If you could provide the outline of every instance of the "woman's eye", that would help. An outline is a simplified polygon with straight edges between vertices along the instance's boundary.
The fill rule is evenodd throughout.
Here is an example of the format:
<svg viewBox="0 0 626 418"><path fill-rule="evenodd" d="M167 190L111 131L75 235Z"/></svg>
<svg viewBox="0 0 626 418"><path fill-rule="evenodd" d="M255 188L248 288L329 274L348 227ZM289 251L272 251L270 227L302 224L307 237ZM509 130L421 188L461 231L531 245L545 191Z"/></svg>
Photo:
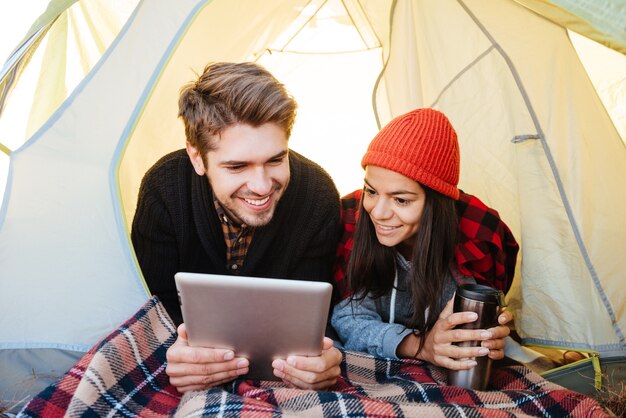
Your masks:
<svg viewBox="0 0 626 418"><path fill-rule="evenodd" d="M410 202L409 200L400 198L395 198L396 203L401 206L405 206L409 204Z"/></svg>
<svg viewBox="0 0 626 418"><path fill-rule="evenodd" d="M367 195L371 196L375 195L376 192L372 189L367 187L364 187L364 191Z"/></svg>

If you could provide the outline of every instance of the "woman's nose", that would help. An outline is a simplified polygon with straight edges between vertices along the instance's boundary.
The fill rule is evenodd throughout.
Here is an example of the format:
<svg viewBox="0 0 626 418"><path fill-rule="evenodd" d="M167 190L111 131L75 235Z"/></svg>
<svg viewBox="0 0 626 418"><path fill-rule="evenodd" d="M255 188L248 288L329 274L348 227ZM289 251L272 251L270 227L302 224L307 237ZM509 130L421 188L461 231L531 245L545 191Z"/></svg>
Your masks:
<svg viewBox="0 0 626 418"><path fill-rule="evenodd" d="M391 215L392 212L389 207L389 203L387 199L382 198L378 198L370 213L373 218L380 219L388 219Z"/></svg>

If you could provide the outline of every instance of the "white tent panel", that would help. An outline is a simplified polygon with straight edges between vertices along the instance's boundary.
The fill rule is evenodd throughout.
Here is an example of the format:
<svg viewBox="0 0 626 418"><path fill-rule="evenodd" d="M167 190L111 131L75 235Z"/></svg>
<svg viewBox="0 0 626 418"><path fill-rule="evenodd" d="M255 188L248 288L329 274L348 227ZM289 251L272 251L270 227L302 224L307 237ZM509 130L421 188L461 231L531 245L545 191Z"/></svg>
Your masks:
<svg viewBox="0 0 626 418"><path fill-rule="evenodd" d="M610 273L625 269L616 251L626 232L617 217L626 211L624 189L609 181L602 185L602 178L619 179L626 175L622 145L586 75L564 29L555 25L514 2L448 1L435 2L397 2L391 34L392 44L385 76L388 100L394 113L418 106L434 104L448 114L459 132L462 156L461 186L471 193L475 193L500 212L522 244L523 291L517 284L509 298L518 319L519 333L530 342L593 349L624 347L621 323L614 325L613 305L622 306L623 290L613 289L620 279ZM556 315L541 314L551 304L559 305ZM573 283L582 283L575 294L562 291ZM594 326L595 318L605 318L602 326ZM609 153L620 154L605 165ZM610 296L603 281L613 283ZM529 136L527 143L511 140ZM545 270L543 264L548 259L552 264ZM443 35L441 28L454 28ZM606 188L614 190L613 195L606 193ZM570 331L574 323L578 331ZM593 138L593 150L588 142Z"/></svg>
<svg viewBox="0 0 626 418"><path fill-rule="evenodd" d="M498 2L493 5L478 1L468 1L473 12L505 52L518 74L520 85L527 94L529 108L536 122L537 133L544 136L542 147L550 169L543 169L543 179L537 177L537 182L555 182L561 204L539 205L533 216L525 214L522 239L523 265L540 266L546 261L539 253L532 257L532 249L547 239L555 239L553 254L563 253L560 268L554 263L558 273L554 278L554 288L546 288L550 278L534 276L527 279L524 273L523 306L519 316L522 334L541 340L579 344L598 349L605 345L620 342L623 351L625 344L623 334L626 318L622 317L619 323L608 325L615 320L614 316L602 326L595 325L595 319L614 315L612 306L622 306L626 292L615 272L624 271L624 260L618 254L619 243L626 237L626 225L620 221L621 214L626 213L626 190L618 184L626 175L626 154L620 139L586 75L565 30L511 2ZM531 316L551 305L570 306L567 318L544 315ZM564 290L573 282L585 282L589 290L578 295L576 303ZM550 192L546 197L544 188L526 197L555 199ZM541 322L542 326L525 330L524 320ZM574 234L567 242L574 240L575 247L563 246L562 238ZM532 222L546 222L542 227L533 228ZM536 229L536 234L529 235L525 229ZM502 16L516 16L516 19L502 19ZM520 174L518 181L526 178Z"/></svg>
<svg viewBox="0 0 626 418"><path fill-rule="evenodd" d="M11 191L3 212L3 227L0 231L0 254L4 255L0 268L0 277L16 277L0 295L0 306L12 312L19 312L23 306L32 306L42 311L42 315L30 316L28 321L14 321L7 314L0 317L3 339L2 346L12 345L63 347L62 341L70 341L86 349L137 310L145 301L148 295L141 282L120 213L115 180L115 170L119 156L119 143L124 143L128 125L136 115L136 109L145 94L145 80L150 80L155 69L197 2L179 2L170 10L161 10L165 5L159 2L142 3L129 25L98 66L47 124L24 146L12 154L12 165L9 179ZM138 45L148 44L154 47L138 49ZM32 254L38 254L38 263L31 260ZM23 292L30 288L38 291Z"/></svg>
<svg viewBox="0 0 626 418"><path fill-rule="evenodd" d="M140 181L147 168L166 152L184 146L182 125L176 116L179 88L200 73L207 62L257 60L267 65L280 79L304 81L329 113L316 113L304 100L300 111L317 115L318 120L295 128L292 145L331 171L346 169L355 176L340 186L344 192L360 186L362 173L357 161L376 129L373 121L359 122L374 115L381 124L411 108L433 105L447 114L458 131L462 155L461 187L497 209L521 243L522 253L518 274L509 298L519 332L527 343L591 349L605 353L626 352L626 289L623 284L626 259L619 252L626 235L626 189L620 184L626 176L626 149L582 66L565 29L513 1L455 0L349 0L329 2L330 8L344 5L356 27L349 36L363 40L363 50L340 57L325 56L311 46L302 25L324 24L313 17L326 3L322 0L286 0L267 2L220 0L181 0L174 2L143 0L101 61L49 120L46 115L72 88L56 86L48 76L66 80L61 57L43 53L44 70L40 92L53 98L37 96L31 128L46 121L26 145L12 152L6 197L0 212L0 356L23 356L16 348L62 348L82 352L132 314L147 298L127 235ZM361 66L383 65L384 72L374 84L376 70L362 79L361 95L353 94L364 106L344 105L333 97L351 94L347 84L321 81L351 74L331 68L352 61ZM60 20L50 49L81 27L79 14L72 12ZM334 131L325 124L346 119L364 126L367 133L357 133L348 125ZM313 67L312 75L302 76L297 67ZM363 110L371 94L375 98L374 109ZM0 136L3 151L15 143ZM297 100L306 89L292 88ZM315 128L314 140L301 139ZM84 62L68 49L80 68ZM306 49L306 53L289 50L289 46ZM29 371L29 361L23 360L23 370Z"/></svg>

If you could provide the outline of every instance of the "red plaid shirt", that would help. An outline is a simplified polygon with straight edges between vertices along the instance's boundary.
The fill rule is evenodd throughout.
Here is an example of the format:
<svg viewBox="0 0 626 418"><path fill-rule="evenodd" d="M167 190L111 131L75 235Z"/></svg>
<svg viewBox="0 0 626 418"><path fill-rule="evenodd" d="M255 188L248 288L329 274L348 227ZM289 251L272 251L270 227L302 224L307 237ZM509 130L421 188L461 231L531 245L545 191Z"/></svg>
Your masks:
<svg viewBox="0 0 626 418"><path fill-rule="evenodd" d="M457 213L459 218L460 238L455 250L455 259L459 270L463 275L475 277L477 283L482 284L507 292L511 285L514 275L519 246L509 228L500 218L496 211L488 207L476 197L461 192L459 199L456 203ZM346 271L348 259L353 247L353 239L362 193L361 189L342 197L341 220L344 230L337 252L337 261L334 276L335 285L339 300L347 297L350 293L349 283L346 279Z"/></svg>

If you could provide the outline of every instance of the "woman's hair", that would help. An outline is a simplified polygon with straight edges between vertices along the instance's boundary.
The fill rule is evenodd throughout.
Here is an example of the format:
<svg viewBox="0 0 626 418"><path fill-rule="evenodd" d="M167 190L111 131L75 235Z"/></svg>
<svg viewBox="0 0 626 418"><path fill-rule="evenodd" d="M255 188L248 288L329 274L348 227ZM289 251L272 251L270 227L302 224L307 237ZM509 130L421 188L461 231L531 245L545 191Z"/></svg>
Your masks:
<svg viewBox="0 0 626 418"><path fill-rule="evenodd" d="M412 316L406 326L423 335L433 326L439 316L441 299L450 265L453 260L455 247L458 241L458 221L454 199L437 192L426 186L422 185L426 193L425 201L419 227L414 238L414 247L411 259L412 268L409 273L409 289L398 289L410 293L412 305ZM353 299L361 300L367 296L377 299L392 292L394 283L396 264L396 250L383 245L378 241L373 224L361 201L359 216L355 231L353 248L348 262L347 273L353 293ZM425 339L421 338L416 356L421 352ZM424 316L428 308L428 317Z"/></svg>
<svg viewBox="0 0 626 418"><path fill-rule="evenodd" d="M207 65L197 80L184 86L179 97L179 115L184 123L187 142L198 149L204 160L208 151L215 147L214 137L218 135L225 129L236 124L247 124L257 128L266 123L274 123L281 127L289 138L295 120L297 104L287 91L284 85L262 66L252 62L236 63L221 62Z"/></svg>

